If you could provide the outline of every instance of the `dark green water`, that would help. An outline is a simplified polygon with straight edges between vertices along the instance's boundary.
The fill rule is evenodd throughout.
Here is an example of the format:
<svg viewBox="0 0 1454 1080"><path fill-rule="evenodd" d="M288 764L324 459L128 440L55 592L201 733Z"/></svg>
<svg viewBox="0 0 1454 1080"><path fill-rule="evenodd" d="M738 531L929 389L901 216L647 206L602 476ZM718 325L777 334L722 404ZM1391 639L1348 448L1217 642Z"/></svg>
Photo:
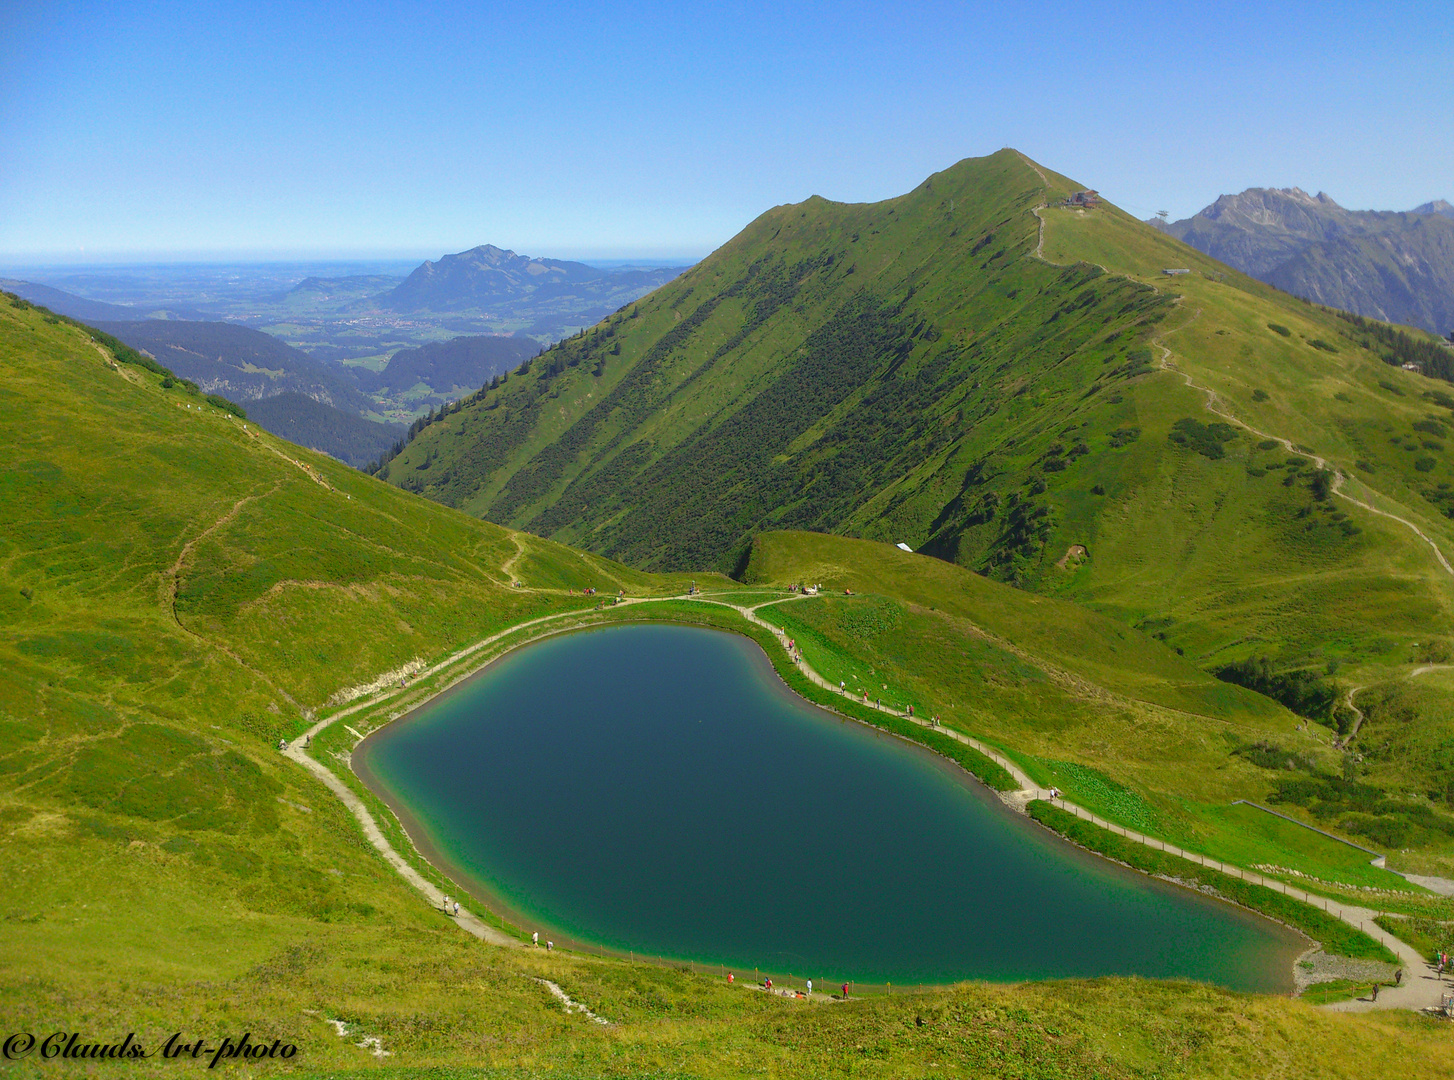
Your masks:
<svg viewBox="0 0 1454 1080"><path fill-rule="evenodd" d="M356 769L397 810L430 858L543 933L620 950L812 977L829 986L845 980L908 983L1132 974L1196 979L1248 990L1287 991L1302 939L1274 923L1088 856L1006 809L968 776L925 751L816 709L784 688L756 644L736 635L684 626L636 625L559 636L511 653L475 678L366 740L353 755Z"/></svg>

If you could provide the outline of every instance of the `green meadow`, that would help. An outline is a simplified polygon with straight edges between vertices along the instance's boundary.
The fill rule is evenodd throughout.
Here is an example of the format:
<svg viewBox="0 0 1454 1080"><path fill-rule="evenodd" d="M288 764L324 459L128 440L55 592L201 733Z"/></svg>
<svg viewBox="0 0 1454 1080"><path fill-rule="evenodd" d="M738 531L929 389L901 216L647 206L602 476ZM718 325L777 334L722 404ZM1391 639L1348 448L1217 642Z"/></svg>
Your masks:
<svg viewBox="0 0 1454 1080"><path fill-rule="evenodd" d="M939 669L876 682L880 693L929 699L1048 777L1038 759L1094 769L1139 793L1168 832L1196 849L1214 843L1222 819L1205 809L1258 788L1286 810L1391 855L1393 867L1454 877L1454 700L1447 677L1412 672L1454 656L1454 576L1438 560L1454 558L1454 386L1397 367L1387 335L1428 343L1428 335L1385 327L1384 336L1234 272L1105 203L1089 211L1062 205L1081 186L1010 151L957 163L896 200L848 205L817 198L771 209L690 272L482 390L418 435L380 474L392 484L484 517L652 569L712 566L745 580L818 582L810 561L778 575L760 568L764 536L805 531L907 546L1035 597L1065 601L1109 620L1054 651L1048 689L1016 675L998 640L1030 632L1024 604L963 648L936 641ZM960 634L927 585L941 572L922 559L882 594L905 609L900 635ZM867 685L871 640L844 629L837 639L802 635L832 679ZM1105 738L1064 695L1081 678L1115 696L1123 734ZM1173 685L1145 675L1151 641L1186 662ZM1264 669L1256 702L1213 676ZM1109 811L1115 798L1070 777L1064 786ZM959 687L979 676L997 684L981 706ZM1300 780L1263 767L1284 750ZM857 659L836 659L829 639Z"/></svg>
<svg viewBox="0 0 1454 1080"><path fill-rule="evenodd" d="M1397 525L1358 517L1354 537L1314 507L1316 529L1290 536L1309 481L1258 489L1241 528L1284 542L1236 547L1216 501L1264 461L1287 460L1238 435L1216 460L1170 442L1171 419L1202 414L1171 373L1137 374L1147 407L1177 403L1121 447L1103 446L1105 461L1158 440L1176 448L1136 499L1187 492L1210 529L1190 552L1133 500L1101 517L1078 570L1041 566L1014 587L961 561L913 556L872 538L755 531L733 578L704 570L657 574L479 519L278 440L145 365L109 351L82 328L10 297L0 299L0 685L0 1000L10 1028L158 1041L173 1032L290 1040L302 1049L289 1068L305 1075L736 1075L1347 1076L1454 1073L1446 1032L1418 1015L1332 1015L1305 1003L1139 979L977 985L806 1006L670 967L480 944L430 909L366 840L356 820L328 790L274 748L315 721L388 688L394 693L324 729L313 755L360 792L343 759L355 738L489 657L488 649L424 675L474 643L533 619L663 618L734 626L772 648L771 638L723 607L679 599L693 582L713 599L758 604L794 584L823 582L824 594L759 610L798 639L817 670L981 738L1098 813L1215 856L1294 869L1333 895L1374 886L1414 932L1448 918L1436 900L1308 832L1263 820L1232 801L1252 798L1381 850L1367 832L1403 839L1389 865L1436 873L1449 862L1441 768L1449 672L1410 673L1438 660L1448 595ZM1366 714L1361 763L1332 748L1332 729L1208 672L1218 659L1275 647L1333 674ZM1403 375L1339 342L1349 388L1388 406L1368 423L1396 425L1432 410ZM1347 450L1372 454L1378 499L1445 536L1415 497L1419 454L1347 436ZM422 874L459 893L415 855L396 822L371 802L382 831ZM535 978L548 978L612 1024L603 1027L567 1012ZM890 719L799 683L794 688L887 727ZM1322 431L1288 430L1329 458L1345 447ZM1203 566L1182 592L1153 562ZM1298 324L1283 310L1280 322L1310 336L1333 334L1317 311ZM1248 326L1284 300L1247 291ZM1095 239L1047 228L1046 252ZM619 592L665 602L614 609L602 605ZM62 1075L30 1059L10 1066L14 1075ZM986 758L964 754L962 765L996 782ZM134 1075L173 1075L178 1063L146 1062ZM1230 380L1236 369L1208 364L1192 374ZM1082 533L1060 524L1047 550ZM1299 581L1288 576L1294 553L1308 556ZM1118 541L1105 521L1135 519ZM1065 485L1058 522L1077 504Z"/></svg>

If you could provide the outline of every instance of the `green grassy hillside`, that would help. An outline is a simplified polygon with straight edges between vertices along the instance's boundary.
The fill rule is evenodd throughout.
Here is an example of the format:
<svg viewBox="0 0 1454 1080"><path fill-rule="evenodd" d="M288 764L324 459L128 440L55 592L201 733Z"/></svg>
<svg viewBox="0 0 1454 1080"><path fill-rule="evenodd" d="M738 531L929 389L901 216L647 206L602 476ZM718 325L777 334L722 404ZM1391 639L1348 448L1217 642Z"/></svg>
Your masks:
<svg viewBox="0 0 1454 1080"><path fill-rule="evenodd" d="M1368 854L1307 832L1235 801L1280 804L1282 811L1382 851L1413 845L1418 853L1389 852L1388 865L1402 870L1449 861L1454 852L1449 817L1426 799L1407 799L1408 772L1393 774L1394 798L1365 775L1355 801L1329 787L1343 775L1343 755L1331 746L1329 734L1256 692L1213 678L1157 639L1067 600L1027 594L948 563L878 543L816 534L779 532L757 537L744 577L753 585L823 584L824 594L764 609L759 613L796 637L814 669L900 708L905 704L1003 749L1044 786L1055 785L1105 817L1192 850L1238 862L1290 868L1353 896L1363 887L1404 894L1411 888L1395 874L1369 866Z"/></svg>
<svg viewBox="0 0 1454 1080"><path fill-rule="evenodd" d="M133 1031L151 1050L168 1035L294 1042L302 1075L431 1069L444 1076L833 1075L918 1076L933 1072L1122 1077L1167 1074L1346 1076L1421 1068L1423 1075L1454 1075L1446 1038L1429 1023L1411 1015L1334 1016L1297 1002L1132 980L957 988L810 1008L729 987L716 974L482 945L430 910L366 841L344 806L272 745L355 688L536 615L595 607L580 588L674 595L687 579L650 575L479 521L397 490L271 436L100 347L82 330L8 297L0 305L0 439L8 466L0 479L0 1005L13 1031L71 1031L106 1042ZM1259 698L1211 681L1156 642L1071 604L1012 591L941 563L858 542L810 537L757 547L750 568L765 581L842 569L859 589L876 589L864 612L798 600L790 615L821 636L824 661L900 665L894 683L927 703L947 695L958 723L1010 741L1034 734L1036 708L1067 716L1067 731L1115 730L1122 712L1154 725L1202 712L1246 733L1286 729L1292 718ZM922 665L898 655L947 628L984 659L971 679L958 664ZM546 977L614 1023L604 1028L563 1010L535 978ZM33 1058L6 1063L13 1075L60 1076L66 1066ZM125 1066L130 1075L173 1075L182 1064L155 1059ZM733 582L696 575L713 590L735 592ZM1253 783L1260 774L1233 759L1229 769Z"/></svg>
<svg viewBox="0 0 1454 1080"><path fill-rule="evenodd" d="M1132 347L1166 304L1145 287L1112 281L1092 265L1061 269L1033 259L1041 185L1019 156L1008 151L936 174L908 196L873 205L840 205L819 198L769 211L695 269L511 376L445 425L435 425L388 468L391 481L495 520L514 522L647 566L732 565L752 532L767 526L857 530L857 516L881 523L872 536L922 542L941 509L965 486L960 458L966 438L1003 440L1007 420L1038 412L1042 397L1072 392L1088 371L1132 377ZM932 510L906 507L900 485L911 474L944 489ZM1122 333L1108 344L1108 325Z"/></svg>
<svg viewBox="0 0 1454 1080"><path fill-rule="evenodd" d="M1342 739L1367 715L1344 771L1381 787L1443 801L1454 786L1454 703L1432 682L1414 692L1408 678L1418 665L1454 653L1454 453L1454 399L1446 383L1393 367L1379 335L1235 272L1107 204L1087 210L1062 205L1078 185L1009 151L956 164L900 198L863 206L813 200L770 210L694 270L507 377L424 431L382 473L391 482L490 519L520 526L648 568L710 565L740 574L755 534L808 528L908 546L1032 591L1076 600L1157 637L1208 673L1266 663L1262 690L1281 695Z"/></svg>

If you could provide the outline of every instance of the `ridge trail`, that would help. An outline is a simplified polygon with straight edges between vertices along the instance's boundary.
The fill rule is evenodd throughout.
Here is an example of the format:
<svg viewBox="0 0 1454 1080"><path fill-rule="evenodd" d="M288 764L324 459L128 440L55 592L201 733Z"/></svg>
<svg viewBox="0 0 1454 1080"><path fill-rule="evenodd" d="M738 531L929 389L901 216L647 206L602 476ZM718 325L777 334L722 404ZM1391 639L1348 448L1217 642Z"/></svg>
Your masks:
<svg viewBox="0 0 1454 1080"><path fill-rule="evenodd" d="M1304 454L1314 461L1317 469L1330 471L1333 476L1330 493L1372 514L1386 518L1405 526L1430 547L1445 572L1454 577L1454 568L1436 543L1414 523L1397 515L1380 509L1341 490L1346 478L1342 469L1320 456L1297 449L1290 439L1261 431L1225 409L1218 407L1219 399L1214 390L1196 383L1189 374L1171 363L1172 351L1161 342L1167 332L1157 335L1152 343L1162 351L1161 369L1180 374L1187 386L1206 395L1205 409L1234 425L1262 438L1279 442L1291 453ZM1045 218L1042 211L1048 208L1048 180L1043 172L1035 163L1020 155L1025 164L1037 174L1046 190L1047 199L1030 211L1038 221L1038 240L1032 257L1053 266L1065 266L1046 258L1043 254L1045 231ZM1182 329L1201 314L1199 309L1188 321L1176 329ZM1095 264L1105 271L1123 277L1130 276L1111 271L1101 264ZM1365 487L1376 496L1385 497L1365 483ZM1149 282L1142 282L1158 292L1164 291Z"/></svg>
<svg viewBox="0 0 1454 1080"><path fill-rule="evenodd" d="M1341 490L1346 479L1343 470L1320 455L1300 449L1289 439L1256 428L1219 405L1220 399L1214 390L1196 383L1189 374L1177 367L1171 362L1172 352L1158 337L1153 343L1162 351L1161 364L1163 369L1180 375L1187 386L1206 395L1205 409L1253 435L1280 443L1290 452L1311 458L1317 469L1329 471L1333 477L1329 493L1375 515L1387 518L1406 527L1431 548L1438 562L1447 573L1454 577L1454 569L1437 544L1414 523L1404 518L1380 509ZM1380 494L1370 487L1375 496Z"/></svg>

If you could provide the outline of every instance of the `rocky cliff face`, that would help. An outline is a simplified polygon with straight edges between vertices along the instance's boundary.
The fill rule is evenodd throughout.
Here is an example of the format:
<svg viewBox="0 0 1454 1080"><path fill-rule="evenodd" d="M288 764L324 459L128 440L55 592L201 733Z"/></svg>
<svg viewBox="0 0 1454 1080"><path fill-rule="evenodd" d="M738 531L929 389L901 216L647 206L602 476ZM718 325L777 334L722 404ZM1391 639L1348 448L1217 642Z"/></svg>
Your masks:
<svg viewBox="0 0 1454 1080"><path fill-rule="evenodd" d="M1454 206L1443 200L1432 201L1408 212L1348 211L1326 194L1311 195L1298 188L1254 188L1235 195L1224 195L1193 217L1163 226L1164 230L1205 253L1298 296L1361 314L1424 328L1442 334L1454 329Z"/></svg>

